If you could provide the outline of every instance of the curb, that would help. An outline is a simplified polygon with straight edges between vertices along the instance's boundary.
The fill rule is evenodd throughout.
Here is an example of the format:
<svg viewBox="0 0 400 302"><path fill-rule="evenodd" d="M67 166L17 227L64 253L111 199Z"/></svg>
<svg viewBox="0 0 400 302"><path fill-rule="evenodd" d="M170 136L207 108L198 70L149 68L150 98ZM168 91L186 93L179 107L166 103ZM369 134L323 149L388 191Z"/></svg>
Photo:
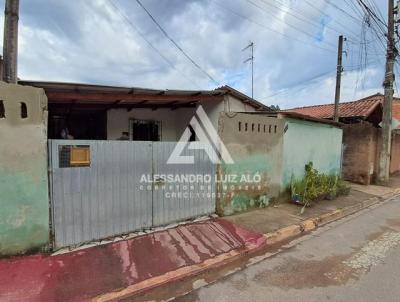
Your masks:
<svg viewBox="0 0 400 302"><path fill-rule="evenodd" d="M266 236L268 244L276 244L301 235L314 230L321 226L325 225L350 215L367 208L380 203L395 196L400 195L400 188L398 189L394 189L393 192L384 195L380 197L373 197L366 200L360 202L354 205L339 209L333 211L313 218L310 218L298 224L291 225L280 229L274 232L263 234Z"/></svg>
<svg viewBox="0 0 400 302"><path fill-rule="evenodd" d="M241 249L232 250L209 259L208 259L201 263L177 269L177 270L168 272L163 275L150 278L139 283L128 286L127 287L106 293L101 294L95 297L91 298L91 302L106 302L117 301L130 298L134 298L136 296L160 286L175 282L198 275L212 269L220 268L237 260L244 256L248 256L258 252L267 246L267 242L264 238L264 242L258 246L251 244Z"/></svg>
<svg viewBox="0 0 400 302"><path fill-rule="evenodd" d="M198 275L211 269L220 268L241 258L247 256L254 254L262 250L267 246L283 242L296 237L303 235L316 229L319 227L330 223L382 202L395 196L400 195L400 188L390 193L384 195L380 197L374 197L360 202L354 205L332 211L314 218L310 218L298 224L291 225L280 229L274 232L264 234L266 241L261 246L250 248L246 248L242 250L234 250L210 259L203 263L186 267L143 281L138 284L132 285L122 289L102 294L92 298L91 301L101 302L110 301L115 301L128 298L133 298L136 296L160 286L175 282ZM254 264L266 258L261 256L250 264Z"/></svg>

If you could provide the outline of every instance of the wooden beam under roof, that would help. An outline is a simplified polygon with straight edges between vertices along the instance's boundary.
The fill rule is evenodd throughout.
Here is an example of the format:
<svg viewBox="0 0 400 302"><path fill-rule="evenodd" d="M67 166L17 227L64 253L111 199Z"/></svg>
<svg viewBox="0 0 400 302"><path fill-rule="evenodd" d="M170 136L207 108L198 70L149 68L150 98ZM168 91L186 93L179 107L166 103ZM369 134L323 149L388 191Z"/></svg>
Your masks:
<svg viewBox="0 0 400 302"><path fill-rule="evenodd" d="M135 94L113 93L93 93L71 92L46 92L49 102L68 102L74 100L80 103L87 102L89 103L98 101L96 102L112 103L119 100L124 100L125 103L132 103L144 101L150 101L169 102L174 101L181 102L198 101L202 100L207 101L219 101L223 100L223 96L219 95L211 95L209 94L192 96L194 95L170 95L148 94Z"/></svg>

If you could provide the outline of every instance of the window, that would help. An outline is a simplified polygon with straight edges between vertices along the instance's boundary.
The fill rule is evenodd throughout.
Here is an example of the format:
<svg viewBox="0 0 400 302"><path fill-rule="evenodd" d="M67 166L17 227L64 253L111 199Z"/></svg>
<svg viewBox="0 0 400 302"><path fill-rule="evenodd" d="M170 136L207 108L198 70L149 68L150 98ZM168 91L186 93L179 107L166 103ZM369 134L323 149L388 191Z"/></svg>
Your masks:
<svg viewBox="0 0 400 302"><path fill-rule="evenodd" d="M28 116L27 107L26 103L22 102L20 103L21 109L21 117L22 119L26 119Z"/></svg>
<svg viewBox="0 0 400 302"><path fill-rule="evenodd" d="M239 122L238 125L238 130L240 133L241 129L241 122Z"/></svg>
<svg viewBox="0 0 400 302"><path fill-rule="evenodd" d="M160 141L161 139L161 122L157 121L145 120L141 120L132 119L130 122L129 136L130 140L137 141Z"/></svg>
<svg viewBox="0 0 400 302"><path fill-rule="evenodd" d="M196 140L196 134L192 126L189 123L188 127L190 132L189 142L197 141Z"/></svg>
<svg viewBox="0 0 400 302"><path fill-rule="evenodd" d="M0 118L5 118L5 109L4 104L2 100L0 100Z"/></svg>
<svg viewBox="0 0 400 302"><path fill-rule="evenodd" d="M86 145L79 145L75 146L71 145L64 145L59 147L59 168L85 167L90 167L91 159L90 150L90 146Z"/></svg>

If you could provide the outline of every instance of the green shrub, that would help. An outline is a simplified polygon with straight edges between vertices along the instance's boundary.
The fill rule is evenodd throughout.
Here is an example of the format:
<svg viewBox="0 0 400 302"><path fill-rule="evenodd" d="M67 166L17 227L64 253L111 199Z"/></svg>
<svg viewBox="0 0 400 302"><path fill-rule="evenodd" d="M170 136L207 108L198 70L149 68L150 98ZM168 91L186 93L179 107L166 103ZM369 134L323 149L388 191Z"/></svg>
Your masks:
<svg viewBox="0 0 400 302"><path fill-rule="evenodd" d="M291 199L295 202L307 206L311 205L312 202L324 199L335 199L338 195L349 194L350 188L339 176L320 173L313 167L313 163L311 162L305 165L305 176L302 180L297 180L292 177L290 188Z"/></svg>

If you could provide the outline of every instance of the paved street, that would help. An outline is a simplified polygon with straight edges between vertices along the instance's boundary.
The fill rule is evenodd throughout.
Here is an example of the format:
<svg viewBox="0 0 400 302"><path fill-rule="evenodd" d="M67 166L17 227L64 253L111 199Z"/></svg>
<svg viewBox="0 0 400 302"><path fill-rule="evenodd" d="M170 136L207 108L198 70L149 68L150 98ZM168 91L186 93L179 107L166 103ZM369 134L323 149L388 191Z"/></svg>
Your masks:
<svg viewBox="0 0 400 302"><path fill-rule="evenodd" d="M282 252L259 263L249 267L215 283L192 292L188 295L174 300L180 302L189 301L292 301L400 301L400 198L398 197L378 206L358 213L324 227L285 246Z"/></svg>

